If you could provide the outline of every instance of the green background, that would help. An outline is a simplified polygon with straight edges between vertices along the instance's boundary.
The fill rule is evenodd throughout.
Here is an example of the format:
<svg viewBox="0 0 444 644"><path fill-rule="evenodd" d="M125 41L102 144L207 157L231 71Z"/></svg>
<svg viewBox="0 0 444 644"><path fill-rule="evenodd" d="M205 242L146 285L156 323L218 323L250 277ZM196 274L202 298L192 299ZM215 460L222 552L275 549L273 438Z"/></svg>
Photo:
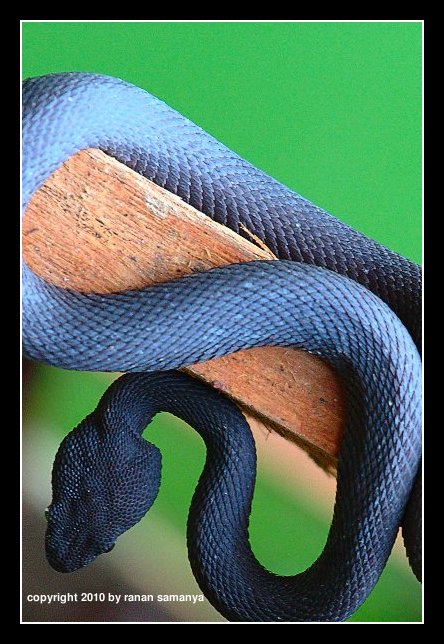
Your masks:
<svg viewBox="0 0 444 644"><path fill-rule="evenodd" d="M421 57L422 25L418 23L23 23L23 77L66 71L94 71L119 77L143 87L183 113L249 161L357 229L419 263L421 256ZM260 477L253 518L253 546L263 562L277 572L292 574L295 565L309 565L325 539L327 524L310 512L310 501L269 474ZM64 433L96 404L96 389L105 386L90 375L72 374L41 367L34 381L27 415ZM186 457L189 468L165 467L163 489L156 508L182 535L190 496L203 460L202 447L191 431L161 431L167 420L158 419L154 441L164 449L166 463ZM406 568L394 561L372 595L353 620L412 621L420 619L420 588ZM292 532L291 548L285 536ZM270 518L270 507L279 509Z"/></svg>

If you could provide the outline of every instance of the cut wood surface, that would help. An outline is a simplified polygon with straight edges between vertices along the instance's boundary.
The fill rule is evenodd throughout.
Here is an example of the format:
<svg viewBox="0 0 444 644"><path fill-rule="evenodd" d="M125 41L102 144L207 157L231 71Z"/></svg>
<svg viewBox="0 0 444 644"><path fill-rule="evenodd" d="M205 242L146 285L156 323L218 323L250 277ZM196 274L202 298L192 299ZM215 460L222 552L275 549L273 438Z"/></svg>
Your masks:
<svg viewBox="0 0 444 644"><path fill-rule="evenodd" d="M23 222L23 252L25 261L36 274L55 285L84 292L110 293L125 289L136 289L177 278L188 273L207 270L216 266L258 259L273 259L272 253L211 220L167 191L157 186L98 150L86 150L72 157L34 195ZM247 350L185 369L189 373L223 391L240 405L246 414L301 446L325 469L334 471L343 426L344 399L340 383L334 371L318 358L299 350L283 348L262 348Z"/></svg>

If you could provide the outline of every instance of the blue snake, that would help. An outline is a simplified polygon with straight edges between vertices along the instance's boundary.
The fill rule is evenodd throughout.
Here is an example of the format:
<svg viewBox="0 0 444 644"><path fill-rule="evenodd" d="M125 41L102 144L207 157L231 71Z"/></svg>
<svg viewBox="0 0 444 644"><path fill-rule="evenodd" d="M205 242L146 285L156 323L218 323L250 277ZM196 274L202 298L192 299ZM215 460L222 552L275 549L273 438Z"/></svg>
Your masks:
<svg viewBox="0 0 444 644"><path fill-rule="evenodd" d="M168 411L187 421L204 439L208 456L191 504L187 536L190 564L203 593L221 614L231 621L340 621L349 617L368 596L382 572L401 524L410 564L419 580L421 573L421 359L418 351L421 337L421 268L355 231L251 165L155 97L121 80L96 74L66 73L28 79L23 86L23 209L48 176L77 150L97 147L243 236L245 227L263 241L279 259L231 265L140 290L109 294L85 294L47 284L23 264L23 344L26 357L67 369L127 372L110 386L96 409L63 440L56 457L52 476L53 498L47 514L46 552L49 563L56 571L73 572L113 547L117 537L141 519L154 502L160 483L161 459L158 449L141 436L146 426L158 411ZM281 577L265 569L253 555L247 535L256 471L255 447L250 429L237 407L216 391L175 369L247 348L272 345L297 347L320 356L337 370L346 392L346 428L339 455L334 516L323 552L305 572Z"/></svg>

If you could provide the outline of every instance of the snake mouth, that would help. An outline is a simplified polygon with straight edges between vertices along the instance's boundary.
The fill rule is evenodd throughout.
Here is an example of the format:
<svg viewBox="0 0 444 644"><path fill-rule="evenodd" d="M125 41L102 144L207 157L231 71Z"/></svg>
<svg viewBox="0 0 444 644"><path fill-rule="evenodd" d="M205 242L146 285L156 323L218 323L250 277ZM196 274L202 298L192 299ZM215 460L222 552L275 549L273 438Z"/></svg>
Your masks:
<svg viewBox="0 0 444 644"><path fill-rule="evenodd" d="M94 562L100 554L109 553L114 547L116 543L112 543L110 546L101 548L99 552L94 551L89 554L79 554L78 548L67 545L64 547L60 547L60 544L54 543L47 539L46 548L46 557L49 564L55 571L63 573L69 573L74 572Z"/></svg>
<svg viewBox="0 0 444 644"><path fill-rule="evenodd" d="M63 573L71 573L76 571L88 565L94 561L96 557L91 557L81 563L62 560L62 559L56 556L52 556L47 552L46 554L48 563L56 572Z"/></svg>
<svg viewBox="0 0 444 644"><path fill-rule="evenodd" d="M46 558L51 567L58 572L67 573L73 572L94 562L99 555L110 552L115 546L115 540L111 541L99 542L90 534L78 531L68 534L60 530L60 526L55 526L49 520L46 535Z"/></svg>

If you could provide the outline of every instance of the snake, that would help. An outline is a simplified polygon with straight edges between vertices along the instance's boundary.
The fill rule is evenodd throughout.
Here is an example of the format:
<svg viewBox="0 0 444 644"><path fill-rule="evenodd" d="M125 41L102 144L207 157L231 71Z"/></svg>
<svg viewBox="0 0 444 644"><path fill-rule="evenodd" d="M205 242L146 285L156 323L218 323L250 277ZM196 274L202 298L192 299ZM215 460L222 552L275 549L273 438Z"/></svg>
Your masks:
<svg viewBox="0 0 444 644"><path fill-rule="evenodd" d="M154 415L165 410L188 422L206 442L206 461L191 503L186 531L191 570L206 597L226 619L237 622L334 622L346 620L369 596L383 570L401 524L409 563L419 581L422 569L421 526L422 383L421 378L421 268L345 224L253 166L157 98L123 80L98 74L70 72L26 79L23 84L22 173L23 213L34 193L63 162L81 149L98 148L245 238L247 230L261 240L277 258L229 265L137 290L126 290L109 294L83 293L49 284L22 263L23 351L29 359L67 369L124 373L106 391L95 410L64 438L56 456L52 473L52 501L47 511L46 550L48 562L56 571L68 573L85 566L114 547L117 537L137 523L152 506L160 486L161 454L142 434ZM264 346L294 347L312 353L331 365L339 376L346 396L345 429L338 456L336 497L331 526L322 553L307 570L287 576L274 574L259 563L250 546L248 528L256 475L256 455L253 435L241 411L221 393L178 369L240 350Z"/></svg>

